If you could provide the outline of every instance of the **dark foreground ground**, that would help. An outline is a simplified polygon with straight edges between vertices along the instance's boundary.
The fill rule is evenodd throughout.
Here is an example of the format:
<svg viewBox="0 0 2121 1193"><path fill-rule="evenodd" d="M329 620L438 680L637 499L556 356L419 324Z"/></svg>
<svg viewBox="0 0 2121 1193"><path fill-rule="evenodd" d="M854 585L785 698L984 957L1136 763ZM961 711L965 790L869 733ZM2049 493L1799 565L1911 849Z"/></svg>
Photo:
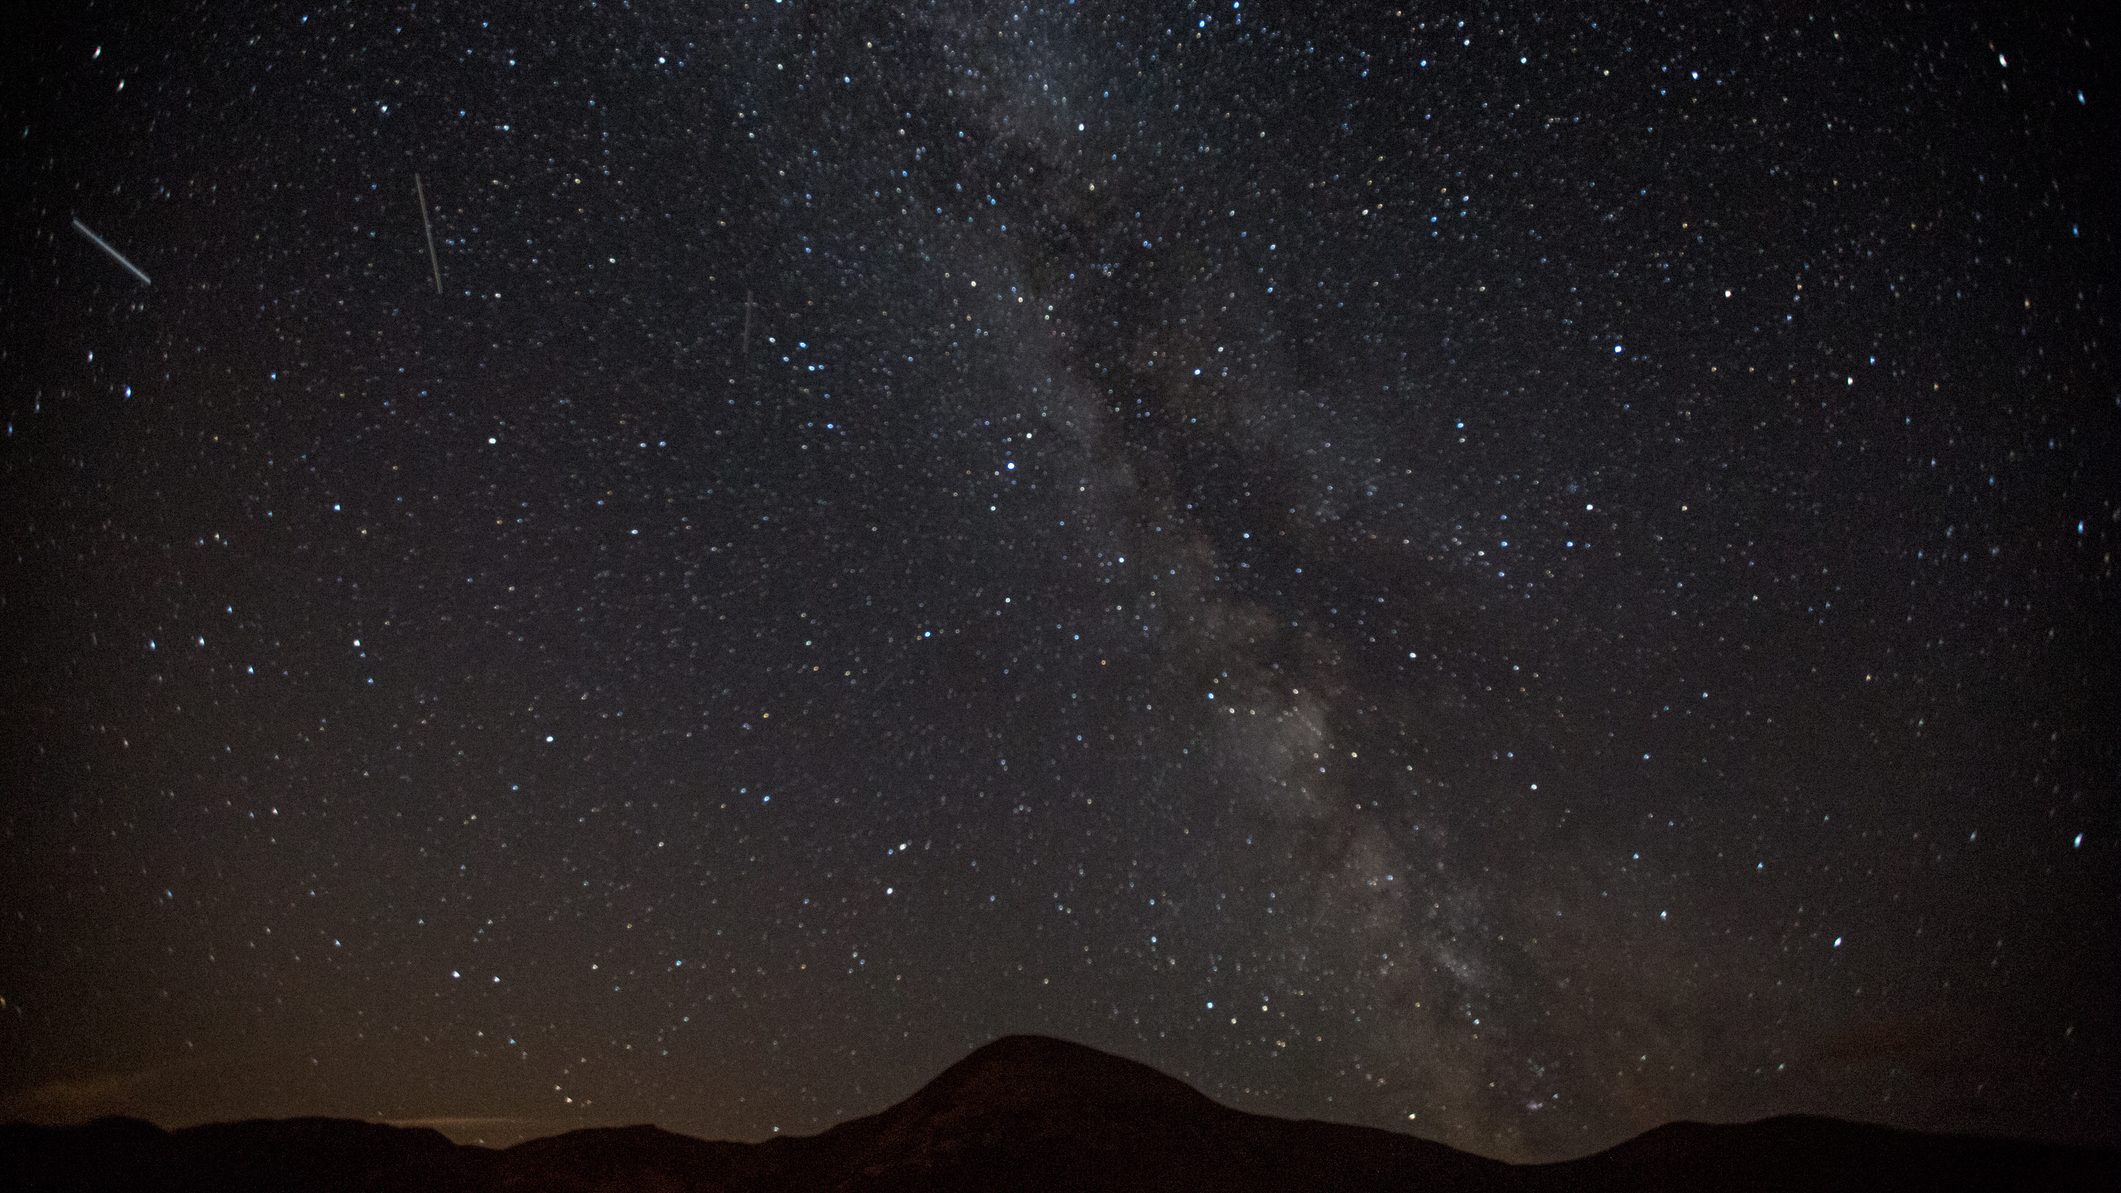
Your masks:
<svg viewBox="0 0 2121 1193"><path fill-rule="evenodd" d="M437 1132L328 1118L207 1125L170 1132L136 1119L108 1119L79 1127L0 1126L0 1190L407 1191L522 1193L604 1190L704 1191L1207 1190L1572 1190L1853 1190L2121 1190L2121 1152L1915 1133L1819 1118L1784 1118L1733 1126L1670 1124L1594 1156L1553 1165L1513 1166L1385 1130L1248 1115L1215 1103L1183 1083L1136 1063L1058 1040L1012 1036L974 1052L901 1104L817 1135L752 1144L707 1142L646 1127L585 1130L496 1150L455 1144Z"/></svg>

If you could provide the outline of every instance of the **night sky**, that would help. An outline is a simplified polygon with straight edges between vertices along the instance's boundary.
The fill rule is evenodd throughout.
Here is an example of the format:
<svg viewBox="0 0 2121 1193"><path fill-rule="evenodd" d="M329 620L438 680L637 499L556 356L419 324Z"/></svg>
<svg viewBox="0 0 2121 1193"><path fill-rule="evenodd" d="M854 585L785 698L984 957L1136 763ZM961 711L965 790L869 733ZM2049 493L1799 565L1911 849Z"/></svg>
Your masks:
<svg viewBox="0 0 2121 1193"><path fill-rule="evenodd" d="M9 35L0 184L0 541L0 1118L138 1113L165 1123L317 1113L432 1124L491 1143L627 1121L725 1139L811 1131L894 1102L977 1044L1010 1031L1056 1034L1151 1063L1242 1109L1388 1126L1512 1160L1583 1154L1662 1122L1798 1112L2091 1142L2121 1140L2121 747L2115 712L2121 309L2112 49L2071 18L1945 4L1792 17L1785 6L1448 7L1237 3L100 4Z"/></svg>

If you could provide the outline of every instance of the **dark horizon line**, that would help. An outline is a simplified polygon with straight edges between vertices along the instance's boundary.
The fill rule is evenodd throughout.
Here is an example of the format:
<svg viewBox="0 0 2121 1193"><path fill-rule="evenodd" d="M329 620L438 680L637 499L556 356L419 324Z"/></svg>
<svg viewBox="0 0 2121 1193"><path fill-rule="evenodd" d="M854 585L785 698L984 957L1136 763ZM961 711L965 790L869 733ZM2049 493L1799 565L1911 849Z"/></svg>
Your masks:
<svg viewBox="0 0 2121 1193"><path fill-rule="evenodd" d="M1423 1134L1361 1121L1281 1115L1241 1109L1202 1091L1190 1081L1133 1058L1060 1037L1031 1033L1010 1033L975 1048L905 1094L871 1111L851 1114L809 1132L775 1132L757 1139L706 1136L667 1127L655 1122L617 1122L569 1127L549 1134L531 1135L503 1145L462 1139L441 1124L559 1124L570 1120L544 1116L484 1115L434 1115L373 1119L339 1114L262 1115L171 1125L137 1113L118 1111L63 1121L18 1118L0 1119L0 1130L27 1128L52 1131L78 1130L103 1125L138 1124L172 1136L205 1129L281 1123L346 1123L404 1131L431 1131L456 1146L498 1153L544 1141L591 1133L653 1131L705 1144L755 1148L780 1140L816 1138L850 1124L884 1115L933 1088L948 1075L982 1056L1013 1045L1063 1046L1069 1050L1138 1068L1187 1090L1224 1111L1257 1119L1299 1124L1317 1123L1412 1139L1480 1159L1521 1168L1542 1167L1590 1159L1662 1133L1692 1129L1739 1130L1773 1124L1819 1124L1925 1138L2109 1153L2121 1161L2121 1139L2097 1141L2061 1136L2047 1137L1921 1127L1808 1111L1796 1111L1743 1119L1676 1118L1656 1124L1593 1148L1551 1159L1513 1160L1453 1145Z"/></svg>

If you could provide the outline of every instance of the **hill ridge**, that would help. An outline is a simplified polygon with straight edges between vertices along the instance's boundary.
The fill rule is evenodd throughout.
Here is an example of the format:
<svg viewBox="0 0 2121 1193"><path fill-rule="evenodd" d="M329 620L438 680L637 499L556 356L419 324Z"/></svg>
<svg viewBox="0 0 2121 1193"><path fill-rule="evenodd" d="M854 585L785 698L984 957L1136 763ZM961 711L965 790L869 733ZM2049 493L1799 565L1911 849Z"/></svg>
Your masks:
<svg viewBox="0 0 2121 1193"><path fill-rule="evenodd" d="M73 1126L0 1125L0 1187L59 1192L126 1189L406 1193L565 1193L609 1187L760 1193L818 1189L865 1193L923 1190L1259 1190L1328 1186L1343 1190L1483 1191L1725 1189L1887 1192L1897 1189L2098 1189L2121 1186L2121 1152L1909 1131L1810 1115L1790 1115L1741 1124L1671 1122L1592 1156L1547 1164L1513 1165L1379 1128L1262 1116L1222 1105L1187 1083L1137 1061L1055 1037L1012 1034L976 1048L896 1104L813 1135L746 1143L703 1140L648 1124L583 1128L498 1149L456 1144L432 1129L315 1117L208 1124L171 1131L135 1118L113 1117Z"/></svg>

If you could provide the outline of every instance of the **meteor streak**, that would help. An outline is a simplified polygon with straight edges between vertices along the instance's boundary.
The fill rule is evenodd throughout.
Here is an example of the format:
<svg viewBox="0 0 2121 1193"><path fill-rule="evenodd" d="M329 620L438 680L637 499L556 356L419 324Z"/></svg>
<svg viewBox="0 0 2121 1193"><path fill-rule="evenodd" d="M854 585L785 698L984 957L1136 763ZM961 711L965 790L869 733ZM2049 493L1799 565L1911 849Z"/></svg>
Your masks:
<svg viewBox="0 0 2121 1193"><path fill-rule="evenodd" d="M443 293L443 289L438 257L435 249L424 191L419 175L415 172L415 187L421 210L426 240L438 296Z"/></svg>
<svg viewBox="0 0 2121 1193"><path fill-rule="evenodd" d="M77 218L72 219L73 227L115 261L135 276L145 285L152 285L151 278Z"/></svg>

